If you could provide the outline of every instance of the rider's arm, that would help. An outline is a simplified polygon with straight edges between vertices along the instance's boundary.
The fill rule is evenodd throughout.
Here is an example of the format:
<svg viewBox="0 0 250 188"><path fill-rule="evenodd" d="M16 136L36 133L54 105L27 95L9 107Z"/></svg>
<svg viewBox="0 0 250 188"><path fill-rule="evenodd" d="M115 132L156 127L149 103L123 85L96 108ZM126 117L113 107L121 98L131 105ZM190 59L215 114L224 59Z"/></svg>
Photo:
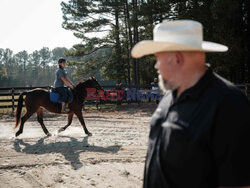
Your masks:
<svg viewBox="0 0 250 188"><path fill-rule="evenodd" d="M72 89L74 88L72 84L71 86L71 84L66 78L62 77L61 76L62 81L68 86Z"/></svg>
<svg viewBox="0 0 250 188"><path fill-rule="evenodd" d="M74 88L75 86L67 76L66 76L65 80L66 79Z"/></svg>

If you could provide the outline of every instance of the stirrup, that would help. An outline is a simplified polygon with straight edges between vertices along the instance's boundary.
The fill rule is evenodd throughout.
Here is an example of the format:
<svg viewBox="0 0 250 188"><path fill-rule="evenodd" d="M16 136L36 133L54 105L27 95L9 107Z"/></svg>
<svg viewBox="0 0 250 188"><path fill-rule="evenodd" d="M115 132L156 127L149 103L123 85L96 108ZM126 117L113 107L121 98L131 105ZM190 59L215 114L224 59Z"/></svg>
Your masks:
<svg viewBox="0 0 250 188"><path fill-rule="evenodd" d="M70 110L68 107L67 103L64 108L65 109L61 109L61 113L68 113Z"/></svg>

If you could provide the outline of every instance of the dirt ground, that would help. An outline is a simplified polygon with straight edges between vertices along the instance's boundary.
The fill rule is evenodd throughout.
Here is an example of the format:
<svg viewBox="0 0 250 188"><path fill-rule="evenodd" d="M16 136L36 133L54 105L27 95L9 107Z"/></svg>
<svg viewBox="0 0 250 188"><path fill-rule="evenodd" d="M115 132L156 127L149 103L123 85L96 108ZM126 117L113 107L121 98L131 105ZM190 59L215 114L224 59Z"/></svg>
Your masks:
<svg viewBox="0 0 250 188"><path fill-rule="evenodd" d="M45 113L44 123L52 135L51 137L45 137L41 127L37 121L35 115L30 118L25 124L24 129L24 133L17 138L13 137L17 130L13 130L14 124L14 118L9 116L2 116L0 119L0 125L1 129L0 136L0 188L23 187L27 188L40 187L98 187L102 188L107 187L141 187L142 183L144 164L147 146L150 119L156 105L151 103L150 105L126 105L115 109L87 110L83 111L83 115L88 129L93 135L89 137L86 136L78 119L74 117L72 124L68 129L61 133L57 133L58 129L66 124L67 120L67 115L53 115L49 113Z"/></svg>

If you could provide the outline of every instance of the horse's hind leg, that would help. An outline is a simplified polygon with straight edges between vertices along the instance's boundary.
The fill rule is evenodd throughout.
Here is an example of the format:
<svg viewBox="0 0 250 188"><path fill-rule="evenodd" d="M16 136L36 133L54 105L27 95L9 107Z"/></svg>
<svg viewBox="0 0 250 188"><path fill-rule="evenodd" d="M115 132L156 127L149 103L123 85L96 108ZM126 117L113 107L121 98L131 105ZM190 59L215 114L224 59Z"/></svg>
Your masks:
<svg viewBox="0 0 250 188"><path fill-rule="evenodd" d="M40 107L37 111L37 119L41 126L44 132L47 136L51 136L51 132L50 134L49 132L45 126L43 122L43 112L41 108Z"/></svg>
<svg viewBox="0 0 250 188"><path fill-rule="evenodd" d="M28 111L27 111L25 115L21 118L21 124L19 130L17 131L15 136L17 137L18 136L23 133L23 131L24 123L31 117L33 113Z"/></svg>
<svg viewBox="0 0 250 188"><path fill-rule="evenodd" d="M72 112L68 114L68 121L67 125L63 127L58 130L59 133L65 130L66 130L67 127L71 125L74 113Z"/></svg>

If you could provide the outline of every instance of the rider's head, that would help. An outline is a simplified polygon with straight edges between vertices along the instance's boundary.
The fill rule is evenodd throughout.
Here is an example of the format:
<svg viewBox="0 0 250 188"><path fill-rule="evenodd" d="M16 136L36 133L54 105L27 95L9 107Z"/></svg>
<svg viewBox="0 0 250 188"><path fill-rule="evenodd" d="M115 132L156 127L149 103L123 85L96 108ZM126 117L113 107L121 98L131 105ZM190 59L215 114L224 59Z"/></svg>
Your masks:
<svg viewBox="0 0 250 188"><path fill-rule="evenodd" d="M58 64L60 68L64 68L66 63L66 59L62 58L59 58L58 63Z"/></svg>

